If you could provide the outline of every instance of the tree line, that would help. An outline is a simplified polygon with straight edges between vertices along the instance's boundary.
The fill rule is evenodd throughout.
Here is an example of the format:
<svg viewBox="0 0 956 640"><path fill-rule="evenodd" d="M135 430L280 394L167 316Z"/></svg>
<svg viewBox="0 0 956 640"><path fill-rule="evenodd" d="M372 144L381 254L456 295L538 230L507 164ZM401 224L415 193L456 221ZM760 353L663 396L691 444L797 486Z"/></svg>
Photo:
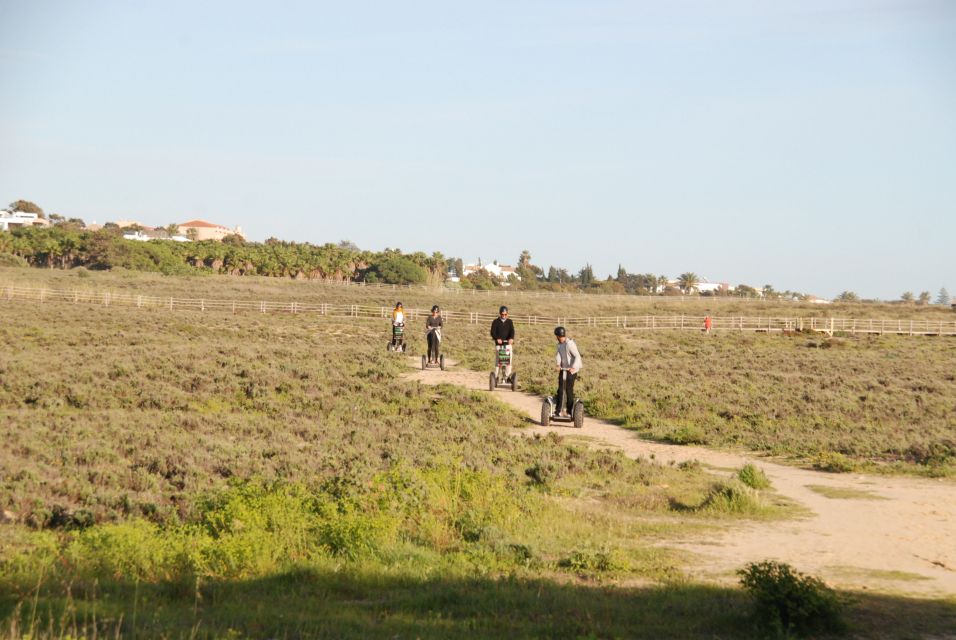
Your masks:
<svg viewBox="0 0 956 640"><path fill-rule="evenodd" d="M121 228L109 223L99 230L89 230L81 219L45 214L39 206L23 199L9 205L6 210L34 213L52 222L49 227L19 227L0 234L0 264L68 269L81 266L93 269L121 268L170 274L211 273L392 284L445 284L450 272L461 276L455 285L466 289L494 289L504 285L523 290L570 291L642 295L704 295L799 300L809 298L805 293L775 290L769 283L760 289L744 284L712 291L698 291L702 279L694 272L684 272L675 279L655 273L630 273L621 265L615 274L599 279L589 263L575 272L551 265L546 269L534 264L529 250L520 252L514 274L502 279L482 268L465 276L462 258L446 257L441 253L404 253L395 248L377 252L365 251L348 241L320 245L269 239L262 243L246 241L238 235L228 236L221 241L176 242L167 240L125 240L122 235L138 227ZM902 293L901 303L929 304L931 295L925 290L917 297L911 292ZM837 300L851 302L861 300L854 292L844 291ZM950 304L950 296L944 287L935 299L938 304ZM164 228L171 237L179 232L174 223Z"/></svg>

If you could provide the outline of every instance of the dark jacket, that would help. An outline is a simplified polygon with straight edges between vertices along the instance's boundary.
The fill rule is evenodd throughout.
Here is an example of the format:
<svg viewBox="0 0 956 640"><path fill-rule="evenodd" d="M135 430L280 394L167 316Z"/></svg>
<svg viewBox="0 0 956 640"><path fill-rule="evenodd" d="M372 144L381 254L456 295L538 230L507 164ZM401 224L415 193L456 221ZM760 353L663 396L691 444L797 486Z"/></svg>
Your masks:
<svg viewBox="0 0 956 640"><path fill-rule="evenodd" d="M503 320L499 317L492 322L490 334L493 340L497 341L499 339L505 342L509 340L513 340L515 336L514 324L510 318Z"/></svg>

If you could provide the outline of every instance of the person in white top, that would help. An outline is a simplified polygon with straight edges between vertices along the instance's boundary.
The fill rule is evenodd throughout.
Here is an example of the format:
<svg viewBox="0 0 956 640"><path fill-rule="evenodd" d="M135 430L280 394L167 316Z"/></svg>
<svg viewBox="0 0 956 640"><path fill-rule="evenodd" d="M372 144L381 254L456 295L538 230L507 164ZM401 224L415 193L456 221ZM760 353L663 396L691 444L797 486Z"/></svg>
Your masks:
<svg viewBox="0 0 956 640"><path fill-rule="evenodd" d="M558 372L558 390L555 395L557 408L563 416L569 416L573 413L574 401L574 384L578 373L583 367L583 360L575 342L567 337L566 330L563 326L557 326L554 331L558 343L556 353L556 368ZM561 378L562 370L567 370L565 385L561 385Z"/></svg>

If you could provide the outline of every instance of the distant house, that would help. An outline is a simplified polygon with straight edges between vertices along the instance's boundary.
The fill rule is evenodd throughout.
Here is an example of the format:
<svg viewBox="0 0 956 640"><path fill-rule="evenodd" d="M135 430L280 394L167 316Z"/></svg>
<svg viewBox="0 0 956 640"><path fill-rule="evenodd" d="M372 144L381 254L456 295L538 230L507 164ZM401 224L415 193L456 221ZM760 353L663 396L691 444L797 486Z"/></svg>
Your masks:
<svg viewBox="0 0 956 640"><path fill-rule="evenodd" d="M449 282L460 282L460 277L455 269L449 269L446 275L446 280Z"/></svg>
<svg viewBox="0 0 956 640"><path fill-rule="evenodd" d="M215 240L220 241L227 236L232 235L238 235L244 239L246 238L240 227L236 227L232 229L205 221L199 219L177 224L180 234L188 237L190 230L194 230L196 240Z"/></svg>
<svg viewBox="0 0 956 640"><path fill-rule="evenodd" d="M521 279L513 266L507 265L500 265L495 262L491 264L483 264L479 261L477 264L463 265L463 276L467 276L478 271L483 270L489 274L501 280L504 285L508 277L512 275L519 280Z"/></svg>
<svg viewBox="0 0 956 640"><path fill-rule="evenodd" d="M50 225L49 221L34 213L16 212L0 211L0 230L5 231L17 228L35 226L46 227Z"/></svg>
<svg viewBox="0 0 956 640"><path fill-rule="evenodd" d="M702 294L709 293L709 294L726 293L730 291L730 287L729 283L715 283L705 280L698 282L695 287L696 291Z"/></svg>
<svg viewBox="0 0 956 640"><path fill-rule="evenodd" d="M151 239L149 235L142 231L137 230L130 233L124 233L122 237L128 240L147 241Z"/></svg>

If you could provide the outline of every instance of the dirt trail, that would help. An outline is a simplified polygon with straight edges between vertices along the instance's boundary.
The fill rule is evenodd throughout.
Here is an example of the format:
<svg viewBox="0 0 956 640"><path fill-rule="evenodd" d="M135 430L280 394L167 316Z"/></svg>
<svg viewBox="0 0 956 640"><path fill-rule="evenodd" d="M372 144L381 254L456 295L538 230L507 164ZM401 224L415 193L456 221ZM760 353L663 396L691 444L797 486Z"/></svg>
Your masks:
<svg viewBox="0 0 956 640"><path fill-rule="evenodd" d="M748 562L773 558L793 565L800 570L822 576L830 583L849 588L878 590L917 595L956 596L956 485L952 481L897 477L823 473L770 462L759 456L692 446L670 445L644 440L631 431L598 419L587 418L580 431L566 424L538 427L541 397L503 389L495 392L496 398L527 414L534 425L515 433L527 436L552 432L587 439L592 445L618 448L631 458L652 457L661 463L697 460L706 465L729 470L751 462L764 470L778 493L800 503L812 513L808 517L786 521L733 523L708 532L705 540L698 536L667 544L693 552L699 559L692 570L706 579L731 580L734 571ZM450 367L450 371L420 370L420 360L409 359L419 370L407 376L426 384L448 383L487 392L487 374ZM807 487L812 486L859 492L869 498L829 498Z"/></svg>

